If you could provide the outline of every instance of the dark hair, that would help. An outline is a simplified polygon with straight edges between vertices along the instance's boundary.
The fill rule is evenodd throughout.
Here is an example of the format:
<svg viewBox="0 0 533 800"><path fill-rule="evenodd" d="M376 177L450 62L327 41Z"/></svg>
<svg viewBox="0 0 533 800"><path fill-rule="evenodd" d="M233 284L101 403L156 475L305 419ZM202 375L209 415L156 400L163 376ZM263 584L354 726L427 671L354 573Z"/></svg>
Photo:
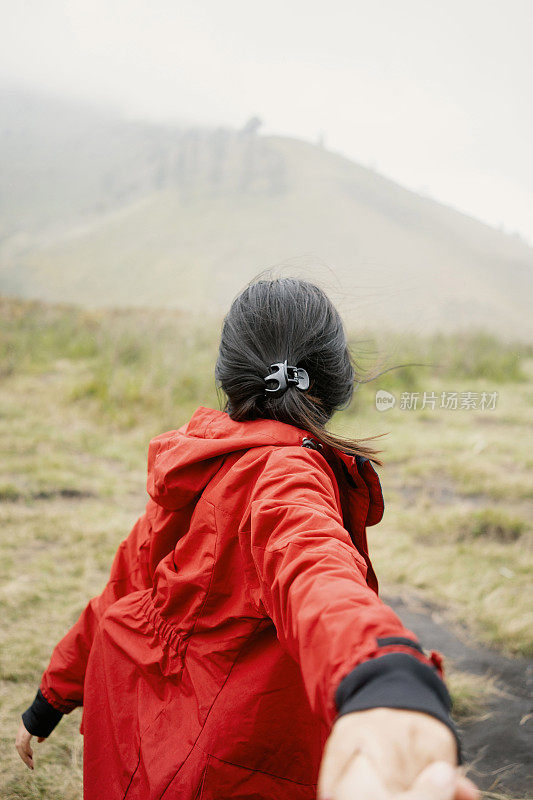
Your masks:
<svg viewBox="0 0 533 800"><path fill-rule="evenodd" d="M376 450L364 443L375 437L358 440L336 435L326 430L324 426L336 411L349 405L353 395L356 370L347 342L342 319L333 304L321 288L312 283L297 278L278 278L256 281L246 287L234 300L224 319L214 376L227 397L225 408L231 418L238 421L260 418L271 418L294 425L308 432L319 441L352 455L361 455L380 465ZM270 373L270 364L286 360L289 365L302 367L309 373L310 385L306 392L292 385L279 397L265 392L265 376Z"/></svg>

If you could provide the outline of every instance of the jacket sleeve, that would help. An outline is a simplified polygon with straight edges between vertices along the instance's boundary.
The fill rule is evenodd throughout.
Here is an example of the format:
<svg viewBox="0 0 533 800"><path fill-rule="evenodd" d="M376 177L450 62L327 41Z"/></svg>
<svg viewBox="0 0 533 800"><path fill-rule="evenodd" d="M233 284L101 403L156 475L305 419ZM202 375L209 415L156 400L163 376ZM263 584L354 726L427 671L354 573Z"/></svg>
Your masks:
<svg viewBox="0 0 533 800"><path fill-rule="evenodd" d="M365 582L366 563L356 550L343 523L335 475L322 454L305 448L275 448L270 454L252 492L249 513L251 554L258 583L259 596L264 609L274 622L279 640L299 664L312 710L330 724L343 713L382 706L422 711L436 717L448 725L456 737L459 762L461 758L457 732L450 716L450 698L444 682L439 653L426 656L414 633L406 629L398 617Z"/></svg>
<svg viewBox="0 0 533 800"><path fill-rule="evenodd" d="M152 528L161 514L167 514L150 499L147 504L145 513L138 519L127 538L120 544L113 560L109 579L101 594L91 599L75 623L53 650L49 664L43 673L39 689L33 703L22 715L25 726L30 733L40 736L48 736L64 714L83 704L83 690L86 666L96 628L103 613L112 603L131 592L150 587L152 579L149 561L149 550Z"/></svg>

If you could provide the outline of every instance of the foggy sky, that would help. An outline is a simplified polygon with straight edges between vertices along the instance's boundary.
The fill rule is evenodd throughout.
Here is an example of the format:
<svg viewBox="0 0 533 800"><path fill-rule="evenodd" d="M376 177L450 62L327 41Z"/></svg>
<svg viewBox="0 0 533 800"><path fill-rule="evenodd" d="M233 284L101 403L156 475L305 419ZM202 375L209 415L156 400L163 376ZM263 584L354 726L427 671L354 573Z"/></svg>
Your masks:
<svg viewBox="0 0 533 800"><path fill-rule="evenodd" d="M517 231L533 243L533 105L531 100L533 5L529 0L331 0L327 3L303 0L95 0L0 0L0 82L108 104L133 117L240 126L255 112L264 120L264 132L281 133L315 141L323 133L326 146L413 188L494 225Z"/></svg>

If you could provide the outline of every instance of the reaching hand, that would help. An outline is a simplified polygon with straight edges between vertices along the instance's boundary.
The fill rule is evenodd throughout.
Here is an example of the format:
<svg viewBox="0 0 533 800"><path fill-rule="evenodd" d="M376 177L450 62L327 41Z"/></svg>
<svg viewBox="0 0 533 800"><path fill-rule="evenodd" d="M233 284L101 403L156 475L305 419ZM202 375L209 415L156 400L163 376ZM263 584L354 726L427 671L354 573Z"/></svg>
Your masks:
<svg viewBox="0 0 533 800"><path fill-rule="evenodd" d="M479 791L457 766L457 746L452 732L444 723L425 713L397 709L376 708L349 713L339 718L333 727L325 748L320 771L317 800L479 800Z"/></svg>
<svg viewBox="0 0 533 800"><path fill-rule="evenodd" d="M15 745L18 752L23 762L27 765L29 769L34 769L33 754L31 743L32 736L25 727L23 722L21 722L17 733ZM44 741L46 737L38 737L37 740L40 743Z"/></svg>

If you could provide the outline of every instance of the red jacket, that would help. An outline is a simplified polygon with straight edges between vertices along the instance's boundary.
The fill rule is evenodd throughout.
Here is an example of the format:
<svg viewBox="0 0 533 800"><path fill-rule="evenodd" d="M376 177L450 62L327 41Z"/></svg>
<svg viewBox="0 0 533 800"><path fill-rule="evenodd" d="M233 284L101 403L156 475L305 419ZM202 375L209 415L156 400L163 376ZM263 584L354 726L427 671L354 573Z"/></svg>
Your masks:
<svg viewBox="0 0 533 800"><path fill-rule="evenodd" d="M413 634L377 596L377 581L368 556L365 527L380 521L384 508L379 480L370 462L327 447L319 449L304 430L274 420L234 421L224 412L199 406L187 425L154 438L149 445L147 509L117 550L109 580L101 595L91 600L74 626L55 648L34 705L26 714L29 727L39 728L38 717L60 716L83 704L84 764L84 798L118 800L265 798L313 799L323 747L336 714L379 705L418 708L446 721L448 699L437 654L425 655Z"/></svg>

